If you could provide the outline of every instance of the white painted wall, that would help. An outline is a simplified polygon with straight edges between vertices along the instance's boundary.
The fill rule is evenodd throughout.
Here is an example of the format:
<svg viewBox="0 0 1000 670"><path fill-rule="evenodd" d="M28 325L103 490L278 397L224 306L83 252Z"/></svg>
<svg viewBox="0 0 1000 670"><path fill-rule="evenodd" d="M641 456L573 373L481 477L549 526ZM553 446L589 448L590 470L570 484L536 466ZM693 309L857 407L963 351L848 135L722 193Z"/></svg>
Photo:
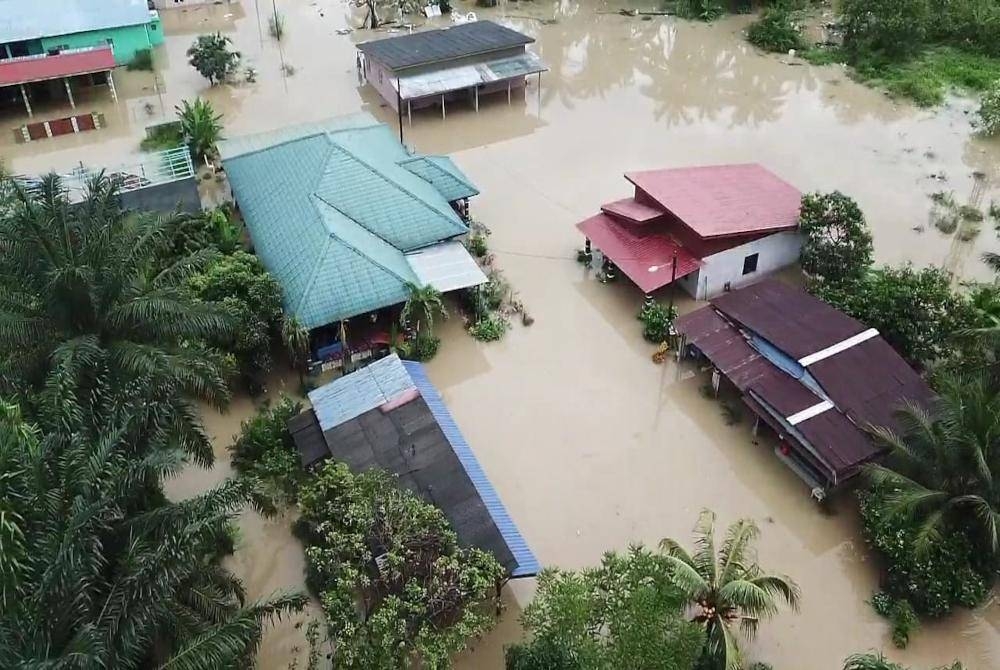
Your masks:
<svg viewBox="0 0 1000 670"><path fill-rule="evenodd" d="M767 274L796 263L799 257L802 239L796 231L778 233L705 257L702 266L695 272L682 278L678 283L690 294L697 299L702 300L711 298L723 292L728 281L732 290L756 281ZM755 253L759 254L756 272L742 275L745 258Z"/></svg>

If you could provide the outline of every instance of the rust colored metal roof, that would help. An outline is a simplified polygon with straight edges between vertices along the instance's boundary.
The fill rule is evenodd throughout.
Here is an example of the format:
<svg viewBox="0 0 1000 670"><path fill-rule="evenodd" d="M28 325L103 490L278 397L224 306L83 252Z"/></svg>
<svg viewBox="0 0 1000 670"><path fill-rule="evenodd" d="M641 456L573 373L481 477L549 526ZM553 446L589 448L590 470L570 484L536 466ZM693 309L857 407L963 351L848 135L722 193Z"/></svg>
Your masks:
<svg viewBox="0 0 1000 670"><path fill-rule="evenodd" d="M748 405L759 413L761 408L772 414L768 422L782 424L780 433L807 460L823 471L832 485L843 482L880 453L867 431L870 426L896 427L895 411L906 401L927 407L934 395L923 379L877 334L803 367L794 362L866 331L867 327L801 290L769 279L719 298L706 307L678 318L674 327L743 393ZM806 417L791 417L828 399L833 406Z"/></svg>
<svg viewBox="0 0 1000 670"><path fill-rule="evenodd" d="M796 229L798 222L801 194L797 189L758 164L738 164L655 170L626 173L626 178L645 192L703 238L710 238Z"/></svg>
<svg viewBox="0 0 1000 670"><path fill-rule="evenodd" d="M116 66L111 46L81 50L65 51L57 55L33 56L0 61L0 86L7 86L111 70Z"/></svg>
<svg viewBox="0 0 1000 670"><path fill-rule="evenodd" d="M606 256L611 260L641 289L647 293L671 283L673 277L678 279L698 269L700 261L670 236L662 232L618 223L606 214L598 214L578 224L578 229ZM677 265L676 272L671 269L675 257Z"/></svg>
<svg viewBox="0 0 1000 670"><path fill-rule="evenodd" d="M767 279L713 299L711 304L730 319L753 331L796 360L822 350L866 330L866 326L813 296L803 290L774 279Z"/></svg>
<svg viewBox="0 0 1000 670"><path fill-rule="evenodd" d="M606 213L637 224L646 223L663 215L664 210L644 204L637 201L633 198L626 198L608 203L601 206L602 211Z"/></svg>

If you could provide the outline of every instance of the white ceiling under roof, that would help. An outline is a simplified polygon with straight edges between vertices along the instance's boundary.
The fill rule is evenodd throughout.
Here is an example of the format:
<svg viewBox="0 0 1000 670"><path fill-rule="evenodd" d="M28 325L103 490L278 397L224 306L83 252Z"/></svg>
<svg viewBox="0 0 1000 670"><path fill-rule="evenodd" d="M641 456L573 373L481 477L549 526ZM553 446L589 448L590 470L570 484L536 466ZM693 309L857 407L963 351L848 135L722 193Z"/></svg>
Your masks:
<svg viewBox="0 0 1000 670"><path fill-rule="evenodd" d="M422 285L431 285L442 293L487 283L487 278L476 262L468 252L462 243L455 241L448 241L404 255L406 260Z"/></svg>
<svg viewBox="0 0 1000 670"><path fill-rule="evenodd" d="M537 56L529 51L515 56L489 61L444 68L398 78L399 93L402 100L408 100L440 94L498 81L502 81L545 71L549 68ZM392 88L397 88L397 79L391 79Z"/></svg>

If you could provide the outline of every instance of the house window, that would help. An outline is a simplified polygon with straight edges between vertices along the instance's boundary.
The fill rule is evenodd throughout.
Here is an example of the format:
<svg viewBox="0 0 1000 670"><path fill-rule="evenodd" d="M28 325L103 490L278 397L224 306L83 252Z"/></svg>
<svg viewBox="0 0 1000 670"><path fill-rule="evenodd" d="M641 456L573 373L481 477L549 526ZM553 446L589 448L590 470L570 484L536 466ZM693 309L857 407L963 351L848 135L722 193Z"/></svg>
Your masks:
<svg viewBox="0 0 1000 670"><path fill-rule="evenodd" d="M744 258L744 261L742 274L745 275L755 272L758 266L759 253L755 253Z"/></svg>

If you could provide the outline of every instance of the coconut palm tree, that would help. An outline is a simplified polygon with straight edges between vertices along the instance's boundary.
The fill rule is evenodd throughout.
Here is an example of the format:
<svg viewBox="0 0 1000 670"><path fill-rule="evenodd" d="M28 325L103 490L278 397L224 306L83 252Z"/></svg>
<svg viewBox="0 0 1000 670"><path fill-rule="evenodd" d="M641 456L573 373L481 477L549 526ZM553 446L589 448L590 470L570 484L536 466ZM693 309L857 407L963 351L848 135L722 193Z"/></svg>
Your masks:
<svg viewBox="0 0 1000 670"><path fill-rule="evenodd" d="M180 467L181 454L164 450L150 452L141 459L134 458L126 441L128 417L112 413L98 430L82 410L69 433L46 432L22 422L16 407L0 403L0 465L5 466L0 481L5 541L0 549L0 571L3 606L0 610L0 668L171 668L185 670L247 666L268 620L303 607L304 596L283 594L248 605L242 583L220 565L226 529L242 506L257 500L253 482L232 480L200 496L176 504L157 493L160 479Z"/></svg>
<svg viewBox="0 0 1000 670"><path fill-rule="evenodd" d="M409 295L401 313L401 323L405 324L413 320L415 328L419 334L422 325L426 326L428 335L432 334L434 318L437 314L447 319L447 312L442 300L442 294L437 289L430 285L418 286L412 283L407 283Z"/></svg>
<svg viewBox="0 0 1000 670"><path fill-rule="evenodd" d="M885 504L889 513L903 515L919 523L917 539L918 548L940 539L947 528L966 532L980 549L1000 558L1000 451L997 447L1000 436L1000 398L988 377L981 374L969 377L958 375L944 376L937 385L939 396L933 407L927 409L911 404L905 405L898 414L899 430L876 426L873 430L876 441L890 449L886 463L869 465L865 471L872 482L886 491Z"/></svg>
<svg viewBox="0 0 1000 670"><path fill-rule="evenodd" d="M118 184L102 175L92 180L82 202L71 204L57 175L48 175L32 193L14 184L15 203L0 215L0 393L50 407L45 420L67 421L61 411L94 401L97 390L147 414L145 432L159 441L183 448L204 464L212 463L212 450L199 422L195 401L202 400L222 408L230 398L226 380L232 369L221 352L208 348L203 341L222 341L232 328L231 318L218 305L196 301L182 286L188 277L204 268L218 254L212 248L174 259L166 252L172 220L127 212L120 206Z"/></svg>
<svg viewBox="0 0 1000 670"><path fill-rule="evenodd" d="M776 614L780 600L796 610L799 599L799 588L789 577L766 572L758 566L752 546L759 534L759 528L750 519L741 519L729 526L721 547L716 552L715 535L715 513L704 509L695 527L695 552L689 554L677 541L668 538L661 541L660 546L671 565L673 580L685 595L693 612L693 620L705 626L706 631L705 662L711 667L723 670L739 670L742 666L742 655L736 640L736 625L749 639L754 637L761 620Z"/></svg>

